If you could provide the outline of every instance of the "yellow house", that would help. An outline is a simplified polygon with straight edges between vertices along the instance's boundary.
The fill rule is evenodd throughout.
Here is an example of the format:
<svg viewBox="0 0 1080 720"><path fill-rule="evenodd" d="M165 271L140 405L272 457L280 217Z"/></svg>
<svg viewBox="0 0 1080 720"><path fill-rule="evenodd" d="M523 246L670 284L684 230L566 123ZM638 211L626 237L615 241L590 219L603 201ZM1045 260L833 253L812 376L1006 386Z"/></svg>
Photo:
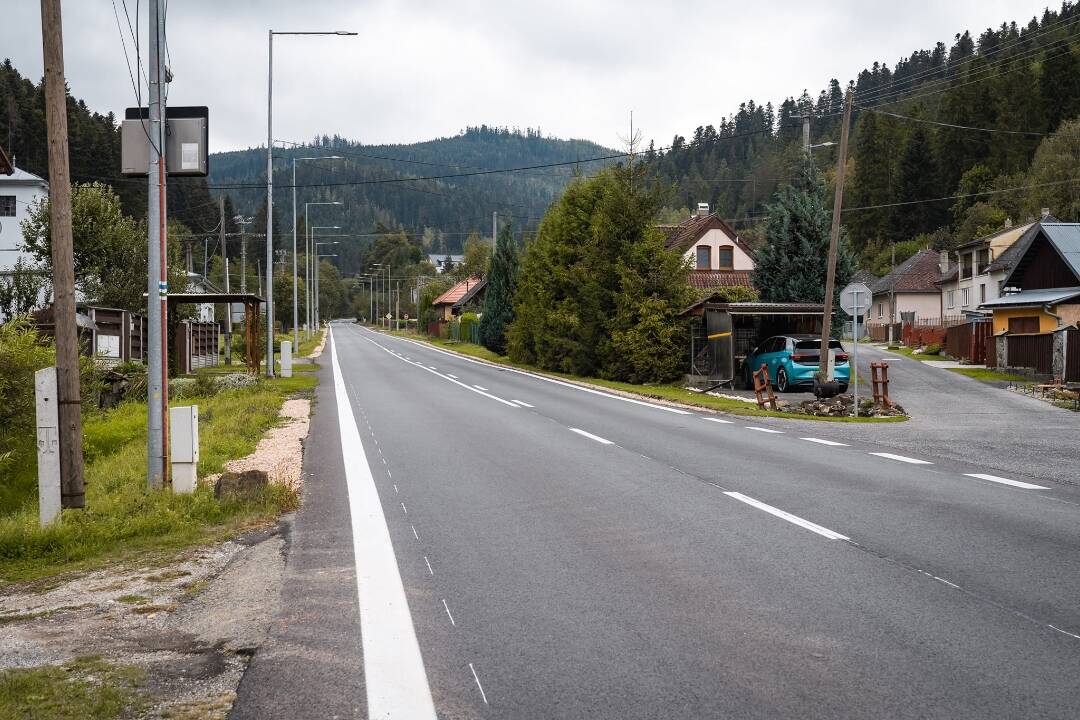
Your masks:
<svg viewBox="0 0 1080 720"><path fill-rule="evenodd" d="M990 301L980 306L993 312L993 334L1035 334L1052 332L1062 327L1075 326L1080 322L1080 287L1038 290L1027 290Z"/></svg>

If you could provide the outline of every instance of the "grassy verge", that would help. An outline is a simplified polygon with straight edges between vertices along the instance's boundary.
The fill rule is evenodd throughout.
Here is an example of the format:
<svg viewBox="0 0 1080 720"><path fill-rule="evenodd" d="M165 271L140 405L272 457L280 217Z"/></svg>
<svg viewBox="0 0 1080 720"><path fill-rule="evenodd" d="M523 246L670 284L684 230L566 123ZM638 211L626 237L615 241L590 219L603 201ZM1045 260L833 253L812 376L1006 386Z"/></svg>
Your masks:
<svg viewBox="0 0 1080 720"><path fill-rule="evenodd" d="M994 383L1006 383L1010 382L1023 383L1027 383L1032 382L1032 379L1026 376L984 368L945 368L948 370L980 381Z"/></svg>
<svg viewBox="0 0 1080 720"><path fill-rule="evenodd" d="M96 656L77 658L62 666L47 666L13 669L0 672L0 717L42 720L64 720L72 718L87 720L111 720L123 717L134 717L145 709L145 700L140 691L145 681L143 670L135 667L113 665Z"/></svg>
<svg viewBox="0 0 1080 720"><path fill-rule="evenodd" d="M905 346L901 346L896 348L887 348L888 352L899 354L915 360L924 361L940 361L950 359L943 354L926 354L918 353L914 350Z"/></svg>
<svg viewBox="0 0 1080 720"><path fill-rule="evenodd" d="M861 418L843 417L819 417L759 409L756 405L732 399L703 394L687 390L678 384L662 385L641 385L540 370L530 366L512 362L508 357L499 355L481 346L470 343L420 336L415 333L395 332L391 330L390 334L421 341L460 354L557 378L635 394L647 398L666 400L743 416L764 416L832 422L903 422L907 417Z"/></svg>
<svg viewBox="0 0 1080 720"><path fill-rule="evenodd" d="M0 579L25 580L90 567L138 554L169 552L197 544L217 540L273 520L277 515L296 506L296 494L279 486L269 486L253 499L215 499L211 488L203 486L188 496L146 489L146 406L142 403L125 403L106 412L92 414L84 420L84 444L86 464L86 509L64 511L61 521L44 528L38 526L36 491L27 496L21 506L0 517ZM317 381L312 373L300 373L289 379L262 380L254 387L227 391L183 401L200 406L200 476L219 472L227 461L250 454L266 430L277 423L280 406L287 396L313 389Z"/></svg>

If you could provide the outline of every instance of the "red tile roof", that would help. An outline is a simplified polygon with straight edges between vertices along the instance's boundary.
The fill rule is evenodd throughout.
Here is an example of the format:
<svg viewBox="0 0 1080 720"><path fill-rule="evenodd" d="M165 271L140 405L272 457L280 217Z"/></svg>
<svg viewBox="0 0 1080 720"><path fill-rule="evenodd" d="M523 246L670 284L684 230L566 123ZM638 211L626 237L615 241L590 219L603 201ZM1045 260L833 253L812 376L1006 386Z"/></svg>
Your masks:
<svg viewBox="0 0 1080 720"><path fill-rule="evenodd" d="M433 306L447 304L452 305L460 300L476 285L482 281L477 277L472 277L457 283L448 290L436 298L432 303Z"/></svg>
<svg viewBox="0 0 1080 720"><path fill-rule="evenodd" d="M938 284L942 278L940 267L940 252L932 250L921 250L899 265L895 269L872 285L871 289L874 294L878 294L891 291L898 292L912 292L935 293L939 292Z"/></svg>
<svg viewBox="0 0 1080 720"><path fill-rule="evenodd" d="M684 253L708 231L714 229L720 229L749 256L753 257L753 252L749 246L739 238L734 229L715 212L704 216L693 216L679 225L661 225L655 226L667 235L665 245L668 250Z"/></svg>
<svg viewBox="0 0 1080 720"><path fill-rule="evenodd" d="M696 289L705 290L715 288L741 286L749 288L753 287L750 279L751 271L735 270L727 271L691 271L688 276L689 284Z"/></svg>

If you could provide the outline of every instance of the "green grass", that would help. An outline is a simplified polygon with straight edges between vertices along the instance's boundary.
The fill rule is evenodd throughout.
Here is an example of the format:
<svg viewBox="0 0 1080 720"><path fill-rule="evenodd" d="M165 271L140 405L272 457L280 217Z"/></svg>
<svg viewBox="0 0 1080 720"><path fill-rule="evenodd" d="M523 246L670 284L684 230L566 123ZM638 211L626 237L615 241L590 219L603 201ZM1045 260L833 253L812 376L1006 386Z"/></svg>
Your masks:
<svg viewBox="0 0 1080 720"><path fill-rule="evenodd" d="M190 496L146 489L146 406L141 403L126 403L107 412L91 414L84 421L86 472L86 509L64 511L61 521L41 529L38 524L36 490L27 495L19 507L0 514L0 580L27 580L95 566L136 555L169 553L196 544L218 540L272 520L281 512L295 507L298 500L294 492L277 485L267 486L254 499L215 499L211 487L202 486ZM302 373L288 379L263 380L257 386L184 401L200 405L200 476L220 472L226 462L251 453L266 430L278 422L278 412L285 397L297 393L310 393L317 382L312 373Z"/></svg>
<svg viewBox="0 0 1080 720"><path fill-rule="evenodd" d="M888 348L888 351L902 355L920 361L939 361L948 359L944 353L934 355L918 353L914 350L905 346L900 346L896 348Z"/></svg>
<svg viewBox="0 0 1080 720"><path fill-rule="evenodd" d="M996 370L984 368L945 368L951 371L971 378L985 382L1005 382L1028 383L1032 382L1031 378L1026 376L1010 373L1001 372Z"/></svg>
<svg viewBox="0 0 1080 720"><path fill-rule="evenodd" d="M110 664L96 655L76 659L62 666L49 665L30 668L9 669L0 673L0 717L30 720L111 720L124 717L133 717L145 710L146 702L140 690L145 682L145 673L137 667Z"/></svg>
<svg viewBox="0 0 1080 720"><path fill-rule="evenodd" d="M530 366L512 362L508 357L499 355L482 346L471 343L419 336L415 333L393 332L391 334L418 340L450 351L504 365L515 367L539 374L631 393L648 398L667 400L742 416L764 416L837 422L900 422L908 419L904 416L876 418L858 417L818 417L760 409L754 404L690 391L678 384L662 385L640 385L628 383L540 370Z"/></svg>

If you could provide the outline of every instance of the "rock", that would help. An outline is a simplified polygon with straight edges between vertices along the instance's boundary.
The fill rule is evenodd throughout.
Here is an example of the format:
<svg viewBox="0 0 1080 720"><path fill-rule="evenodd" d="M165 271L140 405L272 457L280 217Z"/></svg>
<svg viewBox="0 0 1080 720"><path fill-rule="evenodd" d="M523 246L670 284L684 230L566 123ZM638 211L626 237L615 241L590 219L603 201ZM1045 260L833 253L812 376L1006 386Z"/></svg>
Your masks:
<svg viewBox="0 0 1080 720"><path fill-rule="evenodd" d="M263 470L252 469L237 472L233 471L225 471L215 483L214 491L215 497L221 498L227 495L235 495L245 498L254 497L269 481L268 474Z"/></svg>

